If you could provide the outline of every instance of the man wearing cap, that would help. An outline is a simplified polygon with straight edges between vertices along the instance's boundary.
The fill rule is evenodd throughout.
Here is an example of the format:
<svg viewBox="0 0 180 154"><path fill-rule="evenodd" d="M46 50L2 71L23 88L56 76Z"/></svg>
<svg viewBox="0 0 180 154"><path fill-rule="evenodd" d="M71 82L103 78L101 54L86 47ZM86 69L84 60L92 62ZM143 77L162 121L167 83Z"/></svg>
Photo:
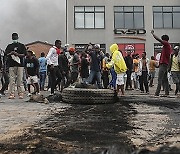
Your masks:
<svg viewBox="0 0 180 154"><path fill-rule="evenodd" d="M63 89L64 88L65 88L69 86L69 61L67 57L65 52L66 52L67 49L64 49L61 53L58 58L58 66L62 75L61 88L61 92Z"/></svg>
<svg viewBox="0 0 180 154"><path fill-rule="evenodd" d="M23 99L23 91L21 86L23 74L24 64L24 58L26 54L26 46L25 48L24 44L18 42L18 38L19 38L17 33L13 33L12 36L13 43L9 44L6 48L5 51L5 55L7 58L8 63L9 67L9 78L10 76L9 92L10 94L9 99L14 99L15 97L15 82L17 76L17 88L18 94L20 99Z"/></svg>
<svg viewBox="0 0 180 154"><path fill-rule="evenodd" d="M79 72L79 67L80 61L79 56L76 52L75 48L71 47L69 48L69 52L72 57L70 64L70 74L71 72L70 77L70 84L72 84L77 81L78 76Z"/></svg>
<svg viewBox="0 0 180 154"><path fill-rule="evenodd" d="M173 55L172 53L170 63L170 67L169 71L171 71L171 73L174 84L176 84L175 96L176 95L177 95L179 91L180 93L180 57L179 50L179 46L175 46L174 48Z"/></svg>
<svg viewBox="0 0 180 154"><path fill-rule="evenodd" d="M131 76L133 68L133 58L131 56L131 50L127 50L127 55L124 59L127 67L127 72L126 70L127 78L125 90L126 89L127 91L129 86L131 91L133 89L132 86Z"/></svg>
<svg viewBox="0 0 180 154"><path fill-rule="evenodd" d="M100 52L100 46L99 44L95 44L92 50L91 49L86 52L90 55L91 59L90 68L89 83L92 84L92 83L95 78L97 82L98 88L102 88L101 77L101 63L104 57L103 53L102 52L101 50Z"/></svg>
<svg viewBox="0 0 180 154"><path fill-rule="evenodd" d="M46 58L47 60L48 68L47 66L49 73L50 71L51 85L51 95L55 94L54 93L54 91L56 87L56 85L60 83L62 78L60 71L58 67L58 56L60 55L61 51L61 42L60 40L56 40L55 42L55 46L54 46L51 48L50 49Z"/></svg>

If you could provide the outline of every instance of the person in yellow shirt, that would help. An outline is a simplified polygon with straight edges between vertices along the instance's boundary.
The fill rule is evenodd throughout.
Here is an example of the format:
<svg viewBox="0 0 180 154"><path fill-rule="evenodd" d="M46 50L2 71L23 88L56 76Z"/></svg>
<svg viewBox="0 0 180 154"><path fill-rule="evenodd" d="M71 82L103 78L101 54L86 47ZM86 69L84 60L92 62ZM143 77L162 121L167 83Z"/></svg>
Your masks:
<svg viewBox="0 0 180 154"><path fill-rule="evenodd" d="M153 83L155 76L155 68L159 67L158 66L157 62L155 61L155 57L153 56L151 56L151 59L149 63L149 68L150 82L149 87L153 87L154 86Z"/></svg>
<svg viewBox="0 0 180 154"><path fill-rule="evenodd" d="M171 72L171 74L174 84L176 84L175 96L176 95L177 95L179 91L180 93L180 57L179 50L179 46L175 46L174 49L172 56L171 54L170 65L170 69L169 69Z"/></svg>
<svg viewBox="0 0 180 154"><path fill-rule="evenodd" d="M112 46L111 44L110 50L112 54L112 58L110 62L105 66L109 69L113 67L114 65L114 69L117 74L116 85L117 85L116 90L117 95L119 92L119 90L121 90L121 94L124 95L124 77L126 70L127 72L127 67L121 52L118 50L118 46L117 44L113 44Z"/></svg>

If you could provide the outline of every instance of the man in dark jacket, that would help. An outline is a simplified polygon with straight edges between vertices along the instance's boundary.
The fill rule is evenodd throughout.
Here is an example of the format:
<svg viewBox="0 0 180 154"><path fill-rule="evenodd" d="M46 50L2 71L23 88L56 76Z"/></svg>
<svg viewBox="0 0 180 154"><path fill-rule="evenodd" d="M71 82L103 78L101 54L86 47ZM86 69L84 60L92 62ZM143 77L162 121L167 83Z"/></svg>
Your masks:
<svg viewBox="0 0 180 154"><path fill-rule="evenodd" d="M127 91L129 86L131 91L132 89L132 84L131 77L133 66L133 58L131 56L131 51L127 51L127 55L124 59L127 67L126 75L127 74L126 88L125 88Z"/></svg>
<svg viewBox="0 0 180 154"><path fill-rule="evenodd" d="M9 67L9 73L10 81L9 92L10 94L9 99L14 99L15 97L15 80L17 76L17 89L19 97L21 100L23 97L23 91L21 86L23 74L24 64L24 58L26 54L26 48L24 44L18 42L18 38L19 38L17 33L13 33L12 36L13 43L9 44L6 48L5 53L5 55L7 58L8 63Z"/></svg>
<svg viewBox="0 0 180 154"><path fill-rule="evenodd" d="M98 44L96 44L91 51L87 51L88 55L89 54L91 58L90 69L89 82L91 85L94 79L95 77L97 81L98 88L102 88L101 77L101 64L104 56L102 52L101 50L100 52L100 45Z"/></svg>
<svg viewBox="0 0 180 154"><path fill-rule="evenodd" d="M58 63L60 71L62 75L61 88L61 92L63 89L64 88L65 88L69 86L69 73L70 69L69 66L69 62L65 53L65 51L62 51L58 58Z"/></svg>

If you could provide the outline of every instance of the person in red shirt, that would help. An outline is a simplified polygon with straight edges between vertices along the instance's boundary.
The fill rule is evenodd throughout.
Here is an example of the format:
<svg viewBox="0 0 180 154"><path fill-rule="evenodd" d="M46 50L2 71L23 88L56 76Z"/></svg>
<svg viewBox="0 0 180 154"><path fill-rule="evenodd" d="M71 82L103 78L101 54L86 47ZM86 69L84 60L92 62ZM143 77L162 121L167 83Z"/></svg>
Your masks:
<svg viewBox="0 0 180 154"><path fill-rule="evenodd" d="M151 33L156 40L160 42L163 46L160 58L159 65L158 83L157 88L155 94L155 96L159 96L162 84L162 82L165 86L165 95L163 96L168 97L169 95L169 85L167 75L168 71L168 67L170 59L171 51L172 51L171 46L168 41L169 41L169 36L167 35L163 35L160 40L160 38L154 34L154 30L152 30Z"/></svg>

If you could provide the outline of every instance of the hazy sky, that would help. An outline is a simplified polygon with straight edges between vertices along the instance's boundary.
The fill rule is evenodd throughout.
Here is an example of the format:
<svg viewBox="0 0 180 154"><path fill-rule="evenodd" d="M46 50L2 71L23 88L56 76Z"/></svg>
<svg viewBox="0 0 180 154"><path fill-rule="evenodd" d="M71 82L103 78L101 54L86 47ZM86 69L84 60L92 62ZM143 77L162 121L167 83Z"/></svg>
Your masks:
<svg viewBox="0 0 180 154"><path fill-rule="evenodd" d="M65 0L0 0L0 48L4 49L7 45L7 44L11 43L11 34L16 31L19 35L19 41L25 44L28 43L39 40L42 41L46 41L50 43L54 43L54 40L59 39L61 39L63 44L65 41Z"/></svg>

